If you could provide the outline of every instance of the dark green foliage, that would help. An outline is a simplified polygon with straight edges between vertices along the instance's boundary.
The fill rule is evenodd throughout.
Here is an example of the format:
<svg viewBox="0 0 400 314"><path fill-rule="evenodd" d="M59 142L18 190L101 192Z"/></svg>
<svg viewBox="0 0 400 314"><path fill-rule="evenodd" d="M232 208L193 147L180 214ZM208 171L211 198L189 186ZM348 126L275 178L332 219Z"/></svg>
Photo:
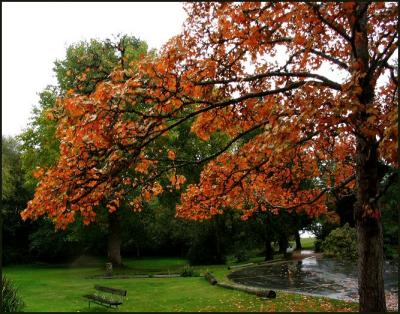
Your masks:
<svg viewBox="0 0 400 314"><path fill-rule="evenodd" d="M381 209L383 230L384 244L384 250L385 258L394 260L399 262L399 251L400 253L399 241L400 209L400 179L398 173L395 181L394 180L380 201Z"/></svg>
<svg viewBox="0 0 400 314"><path fill-rule="evenodd" d="M247 249L243 243L244 242L236 241L234 245L234 249L233 253L235 260L235 262L239 263L247 261L250 257L248 247Z"/></svg>
<svg viewBox="0 0 400 314"><path fill-rule="evenodd" d="M316 239L314 243L314 248L315 252L322 252L322 246L323 240L319 239Z"/></svg>
<svg viewBox="0 0 400 314"><path fill-rule="evenodd" d="M191 265L196 265L225 264L226 260L227 250L229 243L228 234L222 230L223 217L215 217L213 221L193 222L193 228L190 235L189 249L187 255L187 257Z"/></svg>
<svg viewBox="0 0 400 314"><path fill-rule="evenodd" d="M11 281L3 275L2 276L2 302L1 310L3 313L6 312L19 312L23 309L25 305L18 293L17 289L16 289Z"/></svg>
<svg viewBox="0 0 400 314"><path fill-rule="evenodd" d="M44 217L36 221L36 229L29 234L29 254L35 260L45 262L67 262L72 260L78 256L83 254L94 255L105 255L105 246L107 242L104 233L97 224L93 224L86 226L79 222L75 222L66 230L60 230L56 231L52 222Z"/></svg>
<svg viewBox="0 0 400 314"><path fill-rule="evenodd" d="M3 242L2 251L2 261L4 265L15 263L19 261L29 262L28 234L32 229L32 223L26 223L22 222L19 213L23 210L31 196L30 191L26 189L24 182L25 174L21 166L20 145L16 139L11 137L2 137L2 204L1 208L2 226L2 238Z"/></svg>
<svg viewBox="0 0 400 314"><path fill-rule="evenodd" d="M27 192L24 188L24 172L22 168L21 161L21 146L17 139L12 137L2 137L2 198L3 206L6 202L6 204L11 203L14 205L17 200L16 195L22 200L17 204L19 205L24 202L27 198ZM2 206L2 214L4 215L10 209L6 206L7 207Z"/></svg>
<svg viewBox="0 0 400 314"><path fill-rule="evenodd" d="M325 239L322 244L322 248L325 256L356 260L357 256L357 233L355 228L351 228L348 223L343 226L332 230L331 232Z"/></svg>

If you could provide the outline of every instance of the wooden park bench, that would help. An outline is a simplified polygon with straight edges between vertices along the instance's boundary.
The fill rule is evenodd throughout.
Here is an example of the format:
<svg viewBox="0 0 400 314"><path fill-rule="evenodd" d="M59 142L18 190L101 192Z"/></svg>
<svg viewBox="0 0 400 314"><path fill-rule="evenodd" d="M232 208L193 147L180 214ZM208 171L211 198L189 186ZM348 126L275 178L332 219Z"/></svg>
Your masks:
<svg viewBox="0 0 400 314"><path fill-rule="evenodd" d="M108 297L107 295L100 294L96 292L92 294L85 295L83 296L89 300L89 309L90 307L90 303L93 302L100 305L111 307L115 306L117 309L119 305L123 304L124 299L123 298L127 296L127 291L125 290L95 285L94 288L95 290L108 293L120 296L117 298L113 298L112 296Z"/></svg>

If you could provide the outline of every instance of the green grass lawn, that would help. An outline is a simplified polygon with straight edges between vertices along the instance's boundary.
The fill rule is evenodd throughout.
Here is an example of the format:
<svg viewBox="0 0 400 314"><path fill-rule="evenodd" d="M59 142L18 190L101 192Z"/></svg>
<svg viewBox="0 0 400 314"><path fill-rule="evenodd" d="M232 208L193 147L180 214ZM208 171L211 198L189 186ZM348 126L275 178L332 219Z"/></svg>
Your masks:
<svg viewBox="0 0 400 314"><path fill-rule="evenodd" d="M305 250L313 250L315 249L314 245L316 238L312 237L310 238L301 238L302 249ZM290 246L293 248L296 246L295 241L289 241ZM277 246L276 249L278 248Z"/></svg>
<svg viewBox="0 0 400 314"><path fill-rule="evenodd" d="M95 284L125 289L129 292L124 303L118 310L122 312L145 311L273 311L357 311L357 305L350 303L289 293L278 292L275 300L263 300L251 294L210 285L203 277L151 278L109 279L87 279L86 277L103 273L102 263L97 266L83 267L20 266L12 266L3 268L3 272L13 281L26 305L23 311L36 312L64 312L89 311L88 302L81 296L92 291ZM145 273L149 270L156 272L162 272L182 270L183 266L187 264L186 260L174 258L160 258L156 259L128 259L124 261L132 273ZM225 265L211 266L195 266L196 271L202 273L210 270L219 280L229 281L226 277L229 271ZM115 311L91 304L91 311Z"/></svg>
<svg viewBox="0 0 400 314"><path fill-rule="evenodd" d="M309 250L314 250L314 245L316 238L314 237L310 238L301 238L302 249Z"/></svg>

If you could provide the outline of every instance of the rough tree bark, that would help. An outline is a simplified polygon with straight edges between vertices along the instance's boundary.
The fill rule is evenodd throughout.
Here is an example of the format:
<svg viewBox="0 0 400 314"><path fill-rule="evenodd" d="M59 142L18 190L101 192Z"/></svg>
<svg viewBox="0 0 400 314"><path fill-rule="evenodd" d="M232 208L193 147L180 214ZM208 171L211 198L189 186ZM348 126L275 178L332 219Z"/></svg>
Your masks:
<svg viewBox="0 0 400 314"><path fill-rule="evenodd" d="M357 228L358 240L358 251L359 255L358 264L359 273L358 276L359 286L360 308L360 312L382 312L386 311L386 306L384 290L383 269L383 242L382 225L380 217L380 212L378 207L376 201L372 201L376 195L378 182L378 174L377 145L373 143L369 143L360 137L357 144L357 201L355 205L355 216ZM373 211L374 216L365 214L368 211Z"/></svg>
<svg viewBox="0 0 400 314"><path fill-rule="evenodd" d="M108 231L109 231L108 238L108 260L112 263L114 267L122 266L122 262L120 250L121 248L121 238L120 221L117 212L112 213L108 213L108 217L109 226Z"/></svg>
<svg viewBox="0 0 400 314"><path fill-rule="evenodd" d="M356 132L356 186L357 200L355 206L355 216L358 239L358 277L360 312L386 312L386 306L383 275L383 239L381 218L376 198L378 190L378 144L375 136L365 134L362 129L368 118L368 108L373 107L374 91L376 83L371 74L368 45L368 29L367 16L369 3L358 2L356 12L358 17L354 26L356 38L354 42L354 57L360 64L361 73L369 73L358 80L362 93L357 97L361 106L356 118L356 124L358 128Z"/></svg>

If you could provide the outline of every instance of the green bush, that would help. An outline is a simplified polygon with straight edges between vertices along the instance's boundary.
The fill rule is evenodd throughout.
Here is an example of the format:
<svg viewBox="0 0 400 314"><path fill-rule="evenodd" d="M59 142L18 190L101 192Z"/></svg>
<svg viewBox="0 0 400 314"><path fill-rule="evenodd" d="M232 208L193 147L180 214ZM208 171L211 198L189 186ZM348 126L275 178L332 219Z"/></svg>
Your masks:
<svg viewBox="0 0 400 314"><path fill-rule="evenodd" d="M357 253L357 238L356 229L350 227L347 223L343 227L337 228L331 231L329 235L325 239L322 244L323 254L328 257L336 257L346 259L356 259L358 254Z"/></svg>
<svg viewBox="0 0 400 314"><path fill-rule="evenodd" d="M12 282L3 275L2 276L2 312L20 312L24 306L24 302L22 300L18 295L17 290L13 285Z"/></svg>
<svg viewBox="0 0 400 314"><path fill-rule="evenodd" d="M239 249L234 252L235 262L239 263L243 262L248 261L250 257L248 251L246 249L240 248L242 249Z"/></svg>
<svg viewBox="0 0 400 314"><path fill-rule="evenodd" d="M183 269L183 270L180 275L182 276L180 277L195 277L200 275L189 265L185 265Z"/></svg>
<svg viewBox="0 0 400 314"><path fill-rule="evenodd" d="M315 252L322 252L322 248L323 240L319 239L316 239L314 243L314 248Z"/></svg>

